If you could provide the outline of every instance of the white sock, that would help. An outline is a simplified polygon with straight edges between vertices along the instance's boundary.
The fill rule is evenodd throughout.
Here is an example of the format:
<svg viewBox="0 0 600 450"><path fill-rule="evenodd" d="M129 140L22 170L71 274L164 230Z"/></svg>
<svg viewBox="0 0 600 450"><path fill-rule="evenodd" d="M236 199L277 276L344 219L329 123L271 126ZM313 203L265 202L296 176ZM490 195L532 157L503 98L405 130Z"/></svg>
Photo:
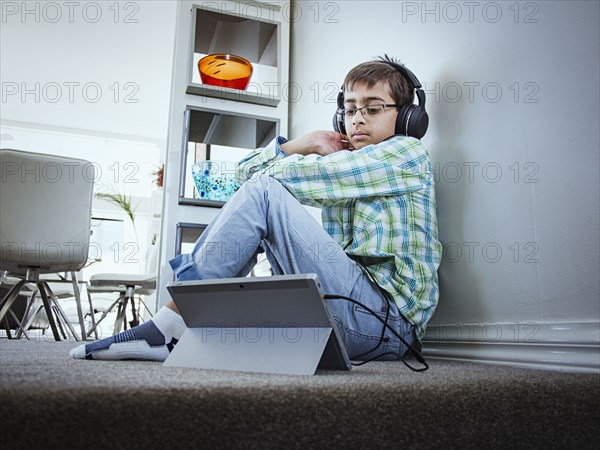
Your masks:
<svg viewBox="0 0 600 450"><path fill-rule="evenodd" d="M186 328L183 318L177 313L167 307L163 307L153 316L152 320L156 326L166 338L166 342L170 342L172 338L179 340L183 334Z"/></svg>
<svg viewBox="0 0 600 450"><path fill-rule="evenodd" d="M76 359L117 360L131 359L157 361L164 361L185 330L186 326L181 316L167 307L162 307L150 321L113 336L88 344L81 345L71 350L70 356Z"/></svg>

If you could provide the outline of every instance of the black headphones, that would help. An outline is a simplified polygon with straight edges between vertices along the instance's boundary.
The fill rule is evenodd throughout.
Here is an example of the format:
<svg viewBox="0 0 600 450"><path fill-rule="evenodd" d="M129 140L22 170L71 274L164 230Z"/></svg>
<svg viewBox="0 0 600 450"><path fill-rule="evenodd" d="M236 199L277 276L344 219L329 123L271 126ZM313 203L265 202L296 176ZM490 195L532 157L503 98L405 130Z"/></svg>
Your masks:
<svg viewBox="0 0 600 450"><path fill-rule="evenodd" d="M429 118L425 108L426 97L420 82L412 72L403 65L396 63L389 59L386 54L386 59L381 58L379 61L388 64L393 67L405 76L413 86L416 91L416 95L418 100L418 104L405 104L400 107L396 121L395 128L395 134L405 135L420 139L424 136L427 130L429 122ZM333 127L335 131L342 134L346 134L345 123L345 119L343 114L344 104L344 87L342 86L337 97L337 109L333 119Z"/></svg>

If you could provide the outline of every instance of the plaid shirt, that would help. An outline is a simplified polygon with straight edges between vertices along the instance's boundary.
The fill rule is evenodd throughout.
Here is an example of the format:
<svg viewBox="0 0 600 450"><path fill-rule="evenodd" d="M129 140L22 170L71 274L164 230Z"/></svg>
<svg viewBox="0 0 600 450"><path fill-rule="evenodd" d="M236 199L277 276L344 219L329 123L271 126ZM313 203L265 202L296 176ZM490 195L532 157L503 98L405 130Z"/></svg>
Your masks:
<svg viewBox="0 0 600 450"><path fill-rule="evenodd" d="M438 280L437 271L441 258L442 247L438 237L433 174L428 154L420 140L403 136L396 136L381 143L353 151L344 150L325 156L315 154L287 156L279 146L287 141L280 136L265 147L252 152L239 163L237 169L238 181L244 182L257 172L269 175L281 182L302 204L321 208L323 228L344 250L348 256L357 261L394 300L405 318L416 325L419 338L424 336L426 323L432 315L438 302Z"/></svg>

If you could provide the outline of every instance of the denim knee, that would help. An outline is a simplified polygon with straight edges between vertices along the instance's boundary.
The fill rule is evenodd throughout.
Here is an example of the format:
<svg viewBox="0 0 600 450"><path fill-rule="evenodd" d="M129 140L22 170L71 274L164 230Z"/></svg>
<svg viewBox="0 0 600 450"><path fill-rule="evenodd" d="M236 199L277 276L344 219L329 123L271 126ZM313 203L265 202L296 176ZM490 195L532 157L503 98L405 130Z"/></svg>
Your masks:
<svg viewBox="0 0 600 450"><path fill-rule="evenodd" d="M175 275L177 281L196 280L201 279L197 271L191 254L181 254L170 260L169 263L171 266Z"/></svg>

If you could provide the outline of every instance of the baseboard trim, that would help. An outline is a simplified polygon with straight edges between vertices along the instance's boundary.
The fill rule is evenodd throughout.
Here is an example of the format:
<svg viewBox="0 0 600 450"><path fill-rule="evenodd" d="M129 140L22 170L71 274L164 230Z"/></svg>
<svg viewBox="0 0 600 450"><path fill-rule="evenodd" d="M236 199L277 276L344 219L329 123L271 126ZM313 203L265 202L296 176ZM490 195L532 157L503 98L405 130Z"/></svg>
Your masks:
<svg viewBox="0 0 600 450"><path fill-rule="evenodd" d="M592 372L600 373L600 322L560 322L464 323L430 324L425 337L423 353L425 357L457 360L462 360L560 370Z"/></svg>

